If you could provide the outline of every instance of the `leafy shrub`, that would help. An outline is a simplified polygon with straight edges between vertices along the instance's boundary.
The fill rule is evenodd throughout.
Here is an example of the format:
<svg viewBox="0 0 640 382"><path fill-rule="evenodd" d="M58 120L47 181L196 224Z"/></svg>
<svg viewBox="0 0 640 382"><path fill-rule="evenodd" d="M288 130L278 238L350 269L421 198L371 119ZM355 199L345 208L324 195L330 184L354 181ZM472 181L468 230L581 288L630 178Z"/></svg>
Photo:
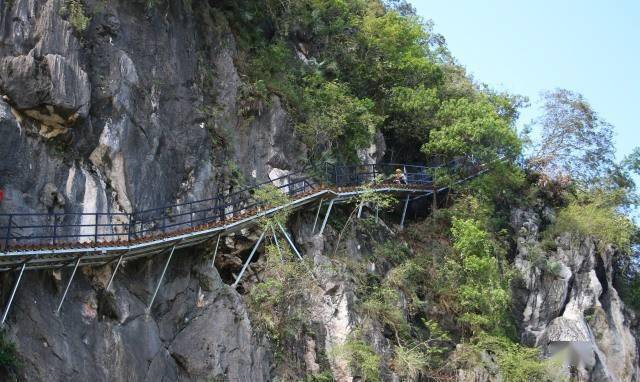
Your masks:
<svg viewBox="0 0 640 382"><path fill-rule="evenodd" d="M614 285L620 296L626 305L636 311L640 311L640 266L637 260L638 253L636 248L633 256L616 256L614 263Z"/></svg>
<svg viewBox="0 0 640 382"><path fill-rule="evenodd" d="M579 237L591 236L599 240L601 245L613 244L624 252L629 253L631 249L631 242L635 227L628 217L617 211L615 206L605 193L580 194L558 213L555 223L546 232L553 237L568 232Z"/></svg>
<svg viewBox="0 0 640 382"><path fill-rule="evenodd" d="M268 245L266 251L266 263L263 281L252 286L248 293L248 308L257 329L269 337L275 344L281 356L287 351L287 342L298 335L302 329L302 325L309 320L309 309L307 295L314 286L308 270L308 264L293 259L291 252L286 248L282 248L283 257L281 259L280 254L275 245Z"/></svg>
<svg viewBox="0 0 640 382"><path fill-rule="evenodd" d="M388 240L382 244L375 247L372 256L372 260L384 261L388 261L392 264L400 264L409 257L410 251L409 247L404 243L398 243L398 240Z"/></svg>
<svg viewBox="0 0 640 382"><path fill-rule="evenodd" d="M303 141L317 153L328 151L333 151L342 156L343 160L352 161L357 160L356 151L369 146L376 129L383 119L374 113L374 104L370 99L354 97L346 84L338 81L325 81L316 75L306 77L303 100L303 122L296 124L296 130L302 135Z"/></svg>
<svg viewBox="0 0 640 382"><path fill-rule="evenodd" d="M423 369L424 370L428 364L428 357L418 349L401 346L396 346L394 349L393 368L399 376L406 378L413 381Z"/></svg>
<svg viewBox="0 0 640 382"><path fill-rule="evenodd" d="M491 240L487 232L480 229L476 221L472 220L462 220L454 218L452 228L453 247L455 251L454 255L446 261L442 275L447 287L457 291L454 296L459 316L458 320L473 332L501 330L504 325L504 318L507 313L510 296L508 285L508 278L503 275L497 256L495 244Z"/></svg>
<svg viewBox="0 0 640 382"><path fill-rule="evenodd" d="M362 382L375 382L380 381L380 373L381 357L375 353L372 347L364 341L359 330L355 330L348 337L344 344L333 350L340 358L347 360L351 368L356 370L356 376L359 372Z"/></svg>
<svg viewBox="0 0 640 382"><path fill-rule="evenodd" d="M67 17L69 22L74 29L79 32L85 31L90 21L90 17L86 15L84 7L81 0L68 0L60 7L60 14Z"/></svg>
<svg viewBox="0 0 640 382"><path fill-rule="evenodd" d="M556 380L553 375L552 370L555 366L552 361L547 360L545 361L541 360L539 348L530 348L522 346L505 337L499 336L494 336L483 334L478 337L473 345L476 351L486 351L495 356L499 368L499 372L505 382L550 382Z"/></svg>
<svg viewBox="0 0 640 382"><path fill-rule="evenodd" d="M333 375L330 371L326 371L324 372L313 374L309 374L305 376L304 382L333 382L334 380Z"/></svg>
<svg viewBox="0 0 640 382"><path fill-rule="evenodd" d="M400 302L398 292L394 289L386 285L372 288L368 297L361 304L361 308L366 315L392 328L397 338L401 334L405 333L409 329L402 310L400 306Z"/></svg>
<svg viewBox="0 0 640 382"><path fill-rule="evenodd" d="M21 365L21 363L18 358L15 344L7 339L4 332L0 332L0 370L2 370L8 374L12 376Z"/></svg>

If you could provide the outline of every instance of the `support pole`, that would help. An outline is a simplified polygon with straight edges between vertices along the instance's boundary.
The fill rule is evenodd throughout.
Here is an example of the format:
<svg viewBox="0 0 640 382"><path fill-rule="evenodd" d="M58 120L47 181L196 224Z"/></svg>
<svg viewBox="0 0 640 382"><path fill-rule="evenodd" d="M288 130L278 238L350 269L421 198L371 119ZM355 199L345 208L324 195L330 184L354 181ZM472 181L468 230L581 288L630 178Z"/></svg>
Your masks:
<svg viewBox="0 0 640 382"><path fill-rule="evenodd" d="M27 263L23 263L19 274L11 294L6 307L4 311L0 325L3 328L7 317L14 298L15 294L17 290L23 274Z"/></svg>
<svg viewBox="0 0 640 382"><path fill-rule="evenodd" d="M113 272L105 289L105 291L108 291L113 281L121 263L124 255L122 255L119 257Z"/></svg>
<svg viewBox="0 0 640 382"><path fill-rule="evenodd" d="M213 259L212 260L211 267L214 268L215 266L215 259L216 259L219 246L221 235L222 234L218 234L218 235L214 251Z"/></svg>
<svg viewBox="0 0 640 382"><path fill-rule="evenodd" d="M404 206L401 220L400 224L400 228L403 229L404 227L404 223L408 206L410 199L410 194L407 194L407 195Z"/></svg>
<svg viewBox="0 0 640 382"><path fill-rule="evenodd" d="M283 253L279 244L275 230L272 225L271 227L272 233L274 240L276 246L280 256L282 262L284 260Z"/></svg>
<svg viewBox="0 0 640 382"><path fill-rule="evenodd" d="M65 299L70 287L75 275L80 262L82 257L80 255L76 260L73 271L68 282L60 302L58 306L56 312L56 316L60 312L62 305Z"/></svg>
<svg viewBox="0 0 640 382"><path fill-rule="evenodd" d="M317 213L316 213L312 230L312 235L315 231L316 226L319 218L319 216L323 202L323 199L320 199L320 204L319 202Z"/></svg>
<svg viewBox="0 0 640 382"><path fill-rule="evenodd" d="M302 260L302 257L300 253L297 249L293 242L282 225L279 222L278 224L280 229L284 235L287 241L294 251L299 259Z"/></svg>
<svg viewBox="0 0 640 382"><path fill-rule="evenodd" d="M164 277L167 270L173 254L176 246L176 244L174 244L172 248L169 256L161 274L160 280L159 281L152 296L151 300L146 310L146 313L149 313L151 309L153 303L155 299L161 285Z"/></svg>
<svg viewBox="0 0 640 382"><path fill-rule="evenodd" d="M326 225L328 221L329 216L333 205L334 204L334 200L332 199L328 207L328 209L323 221L319 234L322 235Z"/></svg>
<svg viewBox="0 0 640 382"><path fill-rule="evenodd" d="M235 282L231 285L234 289L236 287L247 268L253 257L257 249L261 243L264 237L265 233L264 231L263 231L258 240L254 246L250 254L242 268L240 273L236 278Z"/></svg>
<svg viewBox="0 0 640 382"><path fill-rule="evenodd" d="M357 218L360 219L361 217L363 207L363 203L362 201L359 205L358 209Z"/></svg>
<svg viewBox="0 0 640 382"><path fill-rule="evenodd" d="M378 223L379 221L379 207L380 206L376 205L375 216L375 222Z"/></svg>

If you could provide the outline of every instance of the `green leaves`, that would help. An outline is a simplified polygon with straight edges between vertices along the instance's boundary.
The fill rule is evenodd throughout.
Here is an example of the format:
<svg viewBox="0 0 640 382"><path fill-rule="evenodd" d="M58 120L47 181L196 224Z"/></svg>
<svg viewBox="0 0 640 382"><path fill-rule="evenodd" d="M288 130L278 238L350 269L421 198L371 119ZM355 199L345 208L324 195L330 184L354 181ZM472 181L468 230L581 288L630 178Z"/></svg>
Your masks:
<svg viewBox="0 0 640 382"><path fill-rule="evenodd" d="M617 197L610 193L602 192L581 193L577 198L572 199L568 205L560 211L554 224L548 229L547 234L553 237L568 232L580 238L584 238L590 236L596 238L603 245L613 244L619 249L626 253L631 253L632 236L635 230L633 222L626 216L617 210Z"/></svg>
<svg viewBox="0 0 640 382"><path fill-rule="evenodd" d="M373 113L374 103L368 99L359 99L351 94L347 85L338 81L325 81L316 76L310 76L306 78L307 85L304 90L303 104L304 110L304 121L296 125L296 130L302 134L304 142L318 154L332 150L346 161L357 161L357 150L368 147L376 130L383 118Z"/></svg>
<svg viewBox="0 0 640 382"><path fill-rule="evenodd" d="M88 26L91 18L86 15L84 7L80 0L67 0L61 7L59 11L60 14L68 18L69 22L76 32L84 32Z"/></svg>
<svg viewBox="0 0 640 382"><path fill-rule="evenodd" d="M503 320L507 312L510 299L508 280L502 273L496 254L495 246L487 232L483 231L475 220L468 219L464 220L453 218L451 233L455 253L447 259L443 276L448 282L452 283L451 287L456 289L455 299L460 309L460 315L459 321L464 324L474 333L478 333L482 331L500 331L504 324Z"/></svg>
<svg viewBox="0 0 640 382"><path fill-rule="evenodd" d="M494 106L486 97L480 97L476 100L462 98L444 101L437 115L438 123L440 127L430 132L429 141L422 146L422 151L428 156L442 156L446 159L453 159L457 157L473 157L485 163L492 162L502 157L513 159L520 153L521 143L508 121L498 115Z"/></svg>
<svg viewBox="0 0 640 382"><path fill-rule="evenodd" d="M540 129L540 138L536 142L533 155L528 159L529 166L536 170L546 174L552 178L567 176L580 183L584 187L592 187L595 182L605 178L610 171L614 163L613 127L601 118L581 94L564 89L558 89L543 93L544 113L536 122Z"/></svg>

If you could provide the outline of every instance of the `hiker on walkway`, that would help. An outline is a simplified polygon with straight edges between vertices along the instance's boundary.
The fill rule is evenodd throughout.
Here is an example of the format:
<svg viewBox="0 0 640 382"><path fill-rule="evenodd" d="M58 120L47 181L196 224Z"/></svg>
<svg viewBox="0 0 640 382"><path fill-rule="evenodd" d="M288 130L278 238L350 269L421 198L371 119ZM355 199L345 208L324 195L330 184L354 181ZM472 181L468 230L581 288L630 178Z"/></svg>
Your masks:
<svg viewBox="0 0 640 382"><path fill-rule="evenodd" d="M395 170L394 179L394 183L397 184L407 184L407 179L406 174L399 168Z"/></svg>

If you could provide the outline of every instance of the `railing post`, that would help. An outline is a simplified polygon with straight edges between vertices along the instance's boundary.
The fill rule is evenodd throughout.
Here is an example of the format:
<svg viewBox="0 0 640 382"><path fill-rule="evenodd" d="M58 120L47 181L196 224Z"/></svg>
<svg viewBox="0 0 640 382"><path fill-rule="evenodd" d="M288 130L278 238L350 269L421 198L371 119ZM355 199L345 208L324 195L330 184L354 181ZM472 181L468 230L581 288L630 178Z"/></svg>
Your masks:
<svg viewBox="0 0 640 382"><path fill-rule="evenodd" d="M97 211L94 215L95 217L94 237L94 246L97 245L98 239L98 224L99 216Z"/></svg>
<svg viewBox="0 0 640 382"><path fill-rule="evenodd" d="M166 231L166 213L162 213L162 232L165 233Z"/></svg>
<svg viewBox="0 0 640 382"><path fill-rule="evenodd" d="M7 228L6 236L5 241L5 251L8 252L9 250L9 245L11 237L11 228L13 217L13 215L9 215L8 223Z"/></svg>
<svg viewBox="0 0 640 382"><path fill-rule="evenodd" d="M57 224L56 213L53 213L53 245L57 244L56 243L57 229Z"/></svg>
<svg viewBox="0 0 640 382"><path fill-rule="evenodd" d="M190 223L190 227L193 228L193 203L190 202L189 205L189 209Z"/></svg>
<svg viewBox="0 0 640 382"><path fill-rule="evenodd" d="M135 223L133 219L133 214L129 213L131 214L128 214L128 223L127 236L127 240L130 241L131 241L132 233L132 227Z"/></svg>
<svg viewBox="0 0 640 382"><path fill-rule="evenodd" d="M224 221L225 217L224 204L224 198L222 198L219 196L217 197L218 205L218 209L219 219L220 221Z"/></svg>

